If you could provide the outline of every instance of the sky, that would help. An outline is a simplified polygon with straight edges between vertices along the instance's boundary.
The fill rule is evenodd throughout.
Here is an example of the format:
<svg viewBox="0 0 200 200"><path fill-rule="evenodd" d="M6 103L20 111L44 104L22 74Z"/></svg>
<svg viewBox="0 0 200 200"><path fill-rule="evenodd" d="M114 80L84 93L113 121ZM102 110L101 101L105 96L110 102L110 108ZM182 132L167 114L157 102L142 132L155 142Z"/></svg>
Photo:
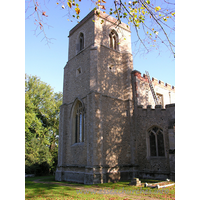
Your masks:
<svg viewBox="0 0 200 200"><path fill-rule="evenodd" d="M57 6L56 1L49 1L46 5L42 5L42 7L48 16L44 18L43 22L49 25L45 27L45 33L48 38L52 38L48 46L43 33L40 33L39 26L36 32L35 18L29 15L34 12L34 7L30 4L25 16L26 17L25 24L25 73L29 75L35 75L39 77L42 81L48 84L53 88L55 92L63 92L63 77L64 67L68 60L68 45L69 41L68 38L69 32L78 22L72 18L68 17L68 8L62 9L62 5L60 2ZM133 69L140 71L143 75L146 69L149 72L150 76L169 84L175 87L175 60L170 52L164 46L159 48L159 51L151 51L147 54L143 54L139 53L136 56L134 50L135 48L134 43L137 38L133 28L131 28L132 32L131 41L132 39L133 63ZM80 2L80 20L83 19L94 7L90 0L87 0ZM108 2L108 6L112 6L112 1ZM107 15L109 12L108 8L106 11ZM28 5L26 2L26 9Z"/></svg>

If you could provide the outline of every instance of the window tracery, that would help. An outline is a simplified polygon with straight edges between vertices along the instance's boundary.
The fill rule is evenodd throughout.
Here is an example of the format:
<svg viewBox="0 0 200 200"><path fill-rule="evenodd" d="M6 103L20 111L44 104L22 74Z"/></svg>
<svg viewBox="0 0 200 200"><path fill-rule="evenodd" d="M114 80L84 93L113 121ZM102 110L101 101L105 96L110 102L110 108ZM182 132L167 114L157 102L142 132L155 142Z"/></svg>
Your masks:
<svg viewBox="0 0 200 200"><path fill-rule="evenodd" d="M84 137L85 115L83 104L79 101L78 100L75 106L73 118L73 121L74 143L79 143L84 142Z"/></svg>
<svg viewBox="0 0 200 200"><path fill-rule="evenodd" d="M116 50L118 50L118 36L116 31L114 30L113 29L109 35L110 41L110 48Z"/></svg>
<svg viewBox="0 0 200 200"><path fill-rule="evenodd" d="M165 156L164 148L164 144L163 131L162 129L155 126L154 127L150 129L148 133L149 137L150 152L150 156L154 157L155 156Z"/></svg>

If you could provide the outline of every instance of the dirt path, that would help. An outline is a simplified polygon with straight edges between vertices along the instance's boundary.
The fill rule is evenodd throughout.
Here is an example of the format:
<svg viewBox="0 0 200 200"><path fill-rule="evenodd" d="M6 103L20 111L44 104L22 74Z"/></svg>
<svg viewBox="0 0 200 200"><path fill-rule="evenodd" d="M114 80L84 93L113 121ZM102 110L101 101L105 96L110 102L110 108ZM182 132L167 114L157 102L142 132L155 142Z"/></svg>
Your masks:
<svg viewBox="0 0 200 200"><path fill-rule="evenodd" d="M102 195L110 194L119 196L124 198L125 199L130 200L128 199L141 200L160 200L157 198L151 197L151 194L146 193L144 196L144 194L140 196L139 195L131 194L129 194L133 191L131 191L120 189L116 189L104 188L100 188L93 186L95 187L90 188L86 188L83 186L74 184L64 183L56 182L40 181L40 179L33 180L34 184L35 183L52 184L56 184L57 185L71 187L77 190L77 193L86 193L84 194L91 192L89 193L104 194ZM110 200L112 199L111 197Z"/></svg>

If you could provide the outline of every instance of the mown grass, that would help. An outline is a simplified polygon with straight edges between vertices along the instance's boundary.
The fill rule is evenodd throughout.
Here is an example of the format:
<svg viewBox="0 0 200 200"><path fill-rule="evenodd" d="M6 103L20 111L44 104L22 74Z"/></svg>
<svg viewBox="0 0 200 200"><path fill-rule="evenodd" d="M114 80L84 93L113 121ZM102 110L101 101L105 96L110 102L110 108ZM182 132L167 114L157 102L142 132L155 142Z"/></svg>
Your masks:
<svg viewBox="0 0 200 200"><path fill-rule="evenodd" d="M33 177L25 179L25 198L28 199L63 199L61 200L68 199L89 199L87 200L95 199L99 200L106 199L114 200L123 199L145 199L146 197L150 198L167 199L175 199L175 185L167 188L160 189L146 188L142 186L137 187L129 185L130 182L126 182L108 183L102 184L88 185L66 182L58 182L61 183L66 183L71 186L67 186L57 185L56 184L57 183L52 175L47 177ZM35 183L32 181L37 179L40 179L40 181L47 182L51 182L55 183L55 184L43 183ZM157 180L142 180L143 184L145 182L151 183L160 182Z"/></svg>
<svg viewBox="0 0 200 200"><path fill-rule="evenodd" d="M50 181L52 182L54 178L52 177L32 177L30 178L26 178L25 181L25 199L50 199L54 200L59 199L65 200L63 199L98 199L96 200L108 199L112 198L117 199L115 200L120 199L115 195L104 195L100 194L92 193L86 190L84 191L80 191L80 190L73 187L63 186L54 184L34 183L33 180L40 179L40 181ZM79 185L86 187L82 184L78 184ZM78 185L76 184L70 184L73 185ZM67 182L62 182L65 183Z"/></svg>

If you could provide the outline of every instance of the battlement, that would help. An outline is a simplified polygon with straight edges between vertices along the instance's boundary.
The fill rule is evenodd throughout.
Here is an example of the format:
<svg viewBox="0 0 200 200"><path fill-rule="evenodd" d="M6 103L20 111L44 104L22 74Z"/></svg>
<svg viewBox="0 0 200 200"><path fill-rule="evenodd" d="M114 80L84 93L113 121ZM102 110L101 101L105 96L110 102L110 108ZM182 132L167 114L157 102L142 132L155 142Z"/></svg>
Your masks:
<svg viewBox="0 0 200 200"><path fill-rule="evenodd" d="M147 105L147 108L142 108L145 106L141 105L138 105L137 108L140 109L146 110L149 109L153 110L158 109L162 109L162 105L161 107L161 105L157 105L156 104L155 109L150 108L153 106L151 105ZM163 110L165 110L169 108L175 107L175 103L171 104L167 104L165 107L164 109L163 107Z"/></svg>
<svg viewBox="0 0 200 200"><path fill-rule="evenodd" d="M173 104L167 104L164 109L161 105L156 105L154 110L153 108L152 110L152 105L148 105L145 109L143 105L138 105L137 108L137 114L140 116L152 116L152 118L156 117L154 116L155 114L160 116L163 117L169 116L173 115L173 114L175 111L175 106L174 102Z"/></svg>
<svg viewBox="0 0 200 200"><path fill-rule="evenodd" d="M156 86L169 90L175 91L175 87L170 85L169 83L164 83L163 81L159 80L153 77L152 78L152 83L155 87ZM148 79L146 74L143 74L143 76L141 76L141 72L140 72L136 70L132 71L132 74L138 78L139 80L149 83Z"/></svg>

